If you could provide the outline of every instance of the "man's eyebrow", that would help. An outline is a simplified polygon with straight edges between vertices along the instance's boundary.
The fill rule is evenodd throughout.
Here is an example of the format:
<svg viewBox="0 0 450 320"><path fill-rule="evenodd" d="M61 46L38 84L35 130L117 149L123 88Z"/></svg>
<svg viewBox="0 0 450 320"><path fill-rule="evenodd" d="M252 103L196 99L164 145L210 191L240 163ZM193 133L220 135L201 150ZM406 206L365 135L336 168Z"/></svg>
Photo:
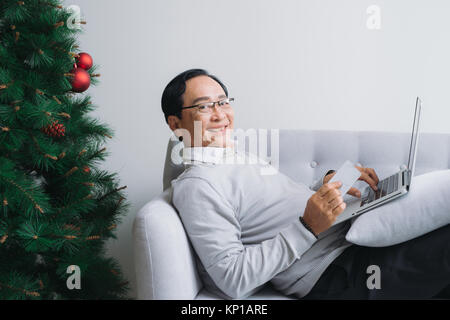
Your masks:
<svg viewBox="0 0 450 320"><path fill-rule="evenodd" d="M206 100L206 101L212 99L208 96L202 96L204 97L199 97L195 99L192 103L192 105L194 105L201 101ZM228 97L227 96L223 94L217 97L220 99Z"/></svg>

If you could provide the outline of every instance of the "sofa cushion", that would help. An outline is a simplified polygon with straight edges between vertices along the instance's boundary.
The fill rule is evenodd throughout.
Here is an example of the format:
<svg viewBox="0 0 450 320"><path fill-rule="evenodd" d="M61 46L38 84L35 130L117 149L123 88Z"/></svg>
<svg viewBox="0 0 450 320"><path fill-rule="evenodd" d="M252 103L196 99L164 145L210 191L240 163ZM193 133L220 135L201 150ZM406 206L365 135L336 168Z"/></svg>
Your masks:
<svg viewBox="0 0 450 320"><path fill-rule="evenodd" d="M171 204L171 196L172 188L168 188L161 194L143 207L138 213L133 226L135 265L137 275L139 275L137 285L139 299L152 299L156 300L167 299L194 299L202 287L201 281L198 274L194 253L183 227L182 223L175 208Z"/></svg>
<svg viewBox="0 0 450 320"><path fill-rule="evenodd" d="M439 170L413 177L413 180L409 192L405 195L384 205L367 212L355 218L346 236L347 241L363 246L380 247L394 245L420 236L446 225L450 223L450 170Z"/></svg>

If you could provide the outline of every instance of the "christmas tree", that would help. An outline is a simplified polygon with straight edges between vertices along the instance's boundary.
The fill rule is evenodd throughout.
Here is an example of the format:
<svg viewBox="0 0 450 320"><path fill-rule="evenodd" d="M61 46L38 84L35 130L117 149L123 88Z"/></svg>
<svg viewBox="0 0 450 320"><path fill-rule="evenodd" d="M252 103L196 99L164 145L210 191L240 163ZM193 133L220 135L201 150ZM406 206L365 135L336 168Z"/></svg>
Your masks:
<svg viewBox="0 0 450 320"><path fill-rule="evenodd" d="M83 29L69 25L74 22L73 13L55 0L0 0L0 299L111 299L124 298L128 290L128 284L124 279L116 261L105 254L105 241L115 237L114 230L126 211L127 204L116 176L98 168L100 162L104 161L106 154L104 146L113 133L109 127L88 115L95 107L86 93L80 93L97 82L96 66L88 54L78 52L77 36Z"/></svg>

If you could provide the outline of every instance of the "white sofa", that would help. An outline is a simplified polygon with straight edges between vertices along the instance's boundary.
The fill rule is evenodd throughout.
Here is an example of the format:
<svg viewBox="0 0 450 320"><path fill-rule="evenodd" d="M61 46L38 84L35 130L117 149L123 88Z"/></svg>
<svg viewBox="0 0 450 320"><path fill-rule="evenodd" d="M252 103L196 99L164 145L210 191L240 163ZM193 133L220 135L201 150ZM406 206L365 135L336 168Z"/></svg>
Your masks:
<svg viewBox="0 0 450 320"><path fill-rule="evenodd" d="M221 299L204 289L197 271L194 253L176 210L171 204L171 188L170 181L178 176L183 170L183 165L174 165L170 159L172 148L180 142L169 140L164 171L163 192L145 205L138 213L134 221L133 230L135 267L137 283L137 299L178 299L182 300L201 299ZM345 131L299 130L279 130L279 170L289 176L295 181L310 185L330 169L336 169L348 158L361 166L374 168L381 179L407 165L411 133L379 132L366 131L360 132ZM421 133L419 141L415 175L450 168L450 134L430 133ZM263 289L249 299L295 299L295 296L285 296L272 288L269 282ZM367 185L362 181L358 181L355 186L360 187Z"/></svg>

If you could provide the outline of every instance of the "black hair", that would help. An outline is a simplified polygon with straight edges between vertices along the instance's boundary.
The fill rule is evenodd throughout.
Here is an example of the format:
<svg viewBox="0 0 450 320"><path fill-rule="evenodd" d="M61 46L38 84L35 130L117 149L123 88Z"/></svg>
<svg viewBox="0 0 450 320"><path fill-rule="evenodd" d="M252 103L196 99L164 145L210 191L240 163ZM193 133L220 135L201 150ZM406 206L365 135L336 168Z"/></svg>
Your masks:
<svg viewBox="0 0 450 320"><path fill-rule="evenodd" d="M181 119L181 114L183 103L183 95L186 89L186 82L190 79L195 77L204 75L209 77L216 81L223 89L228 98L228 91L226 87L218 78L213 75L209 74L206 70L202 69L191 69L181 73L169 82L165 89L164 89L161 101L162 110L164 113L166 123L168 123L168 115L174 115Z"/></svg>

